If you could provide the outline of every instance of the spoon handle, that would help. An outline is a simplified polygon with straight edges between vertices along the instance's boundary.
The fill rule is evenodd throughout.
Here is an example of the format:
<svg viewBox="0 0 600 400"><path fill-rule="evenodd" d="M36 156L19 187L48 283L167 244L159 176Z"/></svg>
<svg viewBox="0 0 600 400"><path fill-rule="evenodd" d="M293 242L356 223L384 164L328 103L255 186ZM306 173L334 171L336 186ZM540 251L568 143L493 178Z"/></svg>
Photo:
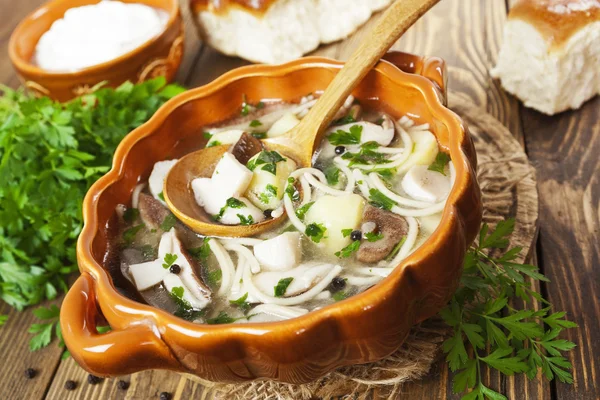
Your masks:
<svg viewBox="0 0 600 400"><path fill-rule="evenodd" d="M311 110L304 118L301 125L295 130L296 136L292 139L304 148L309 147L313 151L316 144L320 143L323 133L328 126L343 103L352 91L387 51L413 23L440 0L396 0L379 19L370 33L365 38L329 85L326 90Z"/></svg>

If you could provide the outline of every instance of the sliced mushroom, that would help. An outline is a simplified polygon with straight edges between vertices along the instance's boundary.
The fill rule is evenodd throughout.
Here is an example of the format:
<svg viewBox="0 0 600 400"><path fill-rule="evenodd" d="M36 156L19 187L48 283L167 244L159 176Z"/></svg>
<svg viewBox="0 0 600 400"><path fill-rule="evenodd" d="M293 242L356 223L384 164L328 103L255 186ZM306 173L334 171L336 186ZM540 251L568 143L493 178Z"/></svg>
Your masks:
<svg viewBox="0 0 600 400"><path fill-rule="evenodd" d="M144 193L139 193L138 207L139 213L142 220L149 229L158 229L165 219L170 215L170 211L161 203L153 197Z"/></svg>
<svg viewBox="0 0 600 400"><path fill-rule="evenodd" d="M363 214L363 223L374 222L377 227L377 232L382 235L382 239L373 242L363 241L357 253L357 260L366 263L374 263L383 260L403 238L408 233L408 224L404 218L391 212L370 205L366 205Z"/></svg>
<svg viewBox="0 0 600 400"><path fill-rule="evenodd" d="M275 288L282 279L292 278L282 297L291 297L299 295L307 291L324 279L327 275L336 265L330 264L305 264L288 271L275 271L263 272L256 274L253 278L254 285L263 293L273 296Z"/></svg>
<svg viewBox="0 0 600 400"><path fill-rule="evenodd" d="M203 308L210 302L211 292L207 285L197 276L196 271L198 266L195 261L183 247L174 228L162 235L158 251L158 258L153 261L130 265L129 271L138 290L141 291L146 290L162 282L170 292L174 283L182 281L184 291L183 298L196 308ZM164 268L163 264L165 263L167 254L176 256L172 264L179 266L179 270L177 274L172 273L170 268ZM176 275L178 280L173 279L170 275ZM194 301L189 301L191 295Z"/></svg>
<svg viewBox="0 0 600 400"><path fill-rule="evenodd" d="M170 170L175 164L178 160L176 159L170 160L160 161L154 164L154 166L148 180L150 193L152 194L154 198L161 202L162 204L166 204L159 198L163 191L164 181Z"/></svg>
<svg viewBox="0 0 600 400"><path fill-rule="evenodd" d="M255 155L262 151L262 143L258 139L251 135L247 133L243 133L239 139L232 147L230 151L233 156L242 164L246 165L249 160Z"/></svg>

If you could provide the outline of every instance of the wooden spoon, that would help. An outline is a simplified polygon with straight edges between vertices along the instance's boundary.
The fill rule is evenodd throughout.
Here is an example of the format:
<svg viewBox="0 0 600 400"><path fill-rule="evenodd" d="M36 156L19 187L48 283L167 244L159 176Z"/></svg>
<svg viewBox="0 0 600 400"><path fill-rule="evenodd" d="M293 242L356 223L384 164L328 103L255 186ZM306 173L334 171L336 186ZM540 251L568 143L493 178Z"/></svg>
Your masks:
<svg viewBox="0 0 600 400"><path fill-rule="evenodd" d="M364 39L309 112L294 129L281 136L263 141L264 146L269 150L275 150L287 157L291 157L302 167L311 167L314 150L319 146L323 135L340 107L353 90L372 68L405 31L439 0L397 0L384 13L368 36ZM249 225L224 225L215 221L196 203L190 184L193 179L200 177L210 177L221 156L228 150L229 144L203 149L189 154L180 159L173 167L165 180L164 193L165 201L173 213L184 223L194 231L207 236L244 237L252 236L274 228L285 220L285 214L278 218L269 219L257 224Z"/></svg>

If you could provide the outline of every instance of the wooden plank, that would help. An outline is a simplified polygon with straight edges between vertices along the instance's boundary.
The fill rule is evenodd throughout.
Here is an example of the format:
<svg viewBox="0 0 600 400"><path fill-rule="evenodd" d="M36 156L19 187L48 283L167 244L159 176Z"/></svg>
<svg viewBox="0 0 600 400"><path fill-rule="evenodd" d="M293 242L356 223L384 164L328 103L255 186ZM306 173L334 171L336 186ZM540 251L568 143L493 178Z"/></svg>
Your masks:
<svg viewBox="0 0 600 400"><path fill-rule="evenodd" d="M13 309L4 302L0 302L0 315L8 315L8 322L0 330L0 353L2 357L2 368L0 368L0 399L41 399L52 379L59 362L63 350L54 343L50 346L36 352L29 352L29 341L33 335L26 333L31 324L39 322L30 311L18 312ZM26 379L24 371L28 368L34 368L38 374L32 380ZM58 304L60 301L53 301L52 304Z"/></svg>
<svg viewBox="0 0 600 400"><path fill-rule="evenodd" d="M522 112L526 144L530 158L537 168L540 197L540 228L541 264L545 273L551 281L548 296L556 310L566 310L569 318L580 324L578 329L571 329L563 336L579 346L568 354L573 365L574 386L555 383L557 397L561 399L600 399L600 365L598 357L600 353L600 306L598 295L600 287L600 205L597 201L600 197L600 99L597 97L575 112L570 111L551 117L523 108Z"/></svg>

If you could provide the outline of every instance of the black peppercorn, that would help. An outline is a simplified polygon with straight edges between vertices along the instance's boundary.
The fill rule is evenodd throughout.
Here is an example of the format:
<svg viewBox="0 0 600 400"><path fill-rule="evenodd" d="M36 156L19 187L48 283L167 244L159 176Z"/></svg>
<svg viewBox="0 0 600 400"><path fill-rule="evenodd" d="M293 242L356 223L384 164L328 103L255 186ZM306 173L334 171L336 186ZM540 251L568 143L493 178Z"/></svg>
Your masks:
<svg viewBox="0 0 600 400"><path fill-rule="evenodd" d="M335 154L340 155L344 154L346 150L345 146L338 146L336 147L335 148Z"/></svg>
<svg viewBox="0 0 600 400"><path fill-rule="evenodd" d="M167 392L161 392L160 395L160 400L171 400L172 396L171 393Z"/></svg>
<svg viewBox="0 0 600 400"><path fill-rule="evenodd" d="M64 388L69 391L71 391L75 389L77 385L75 381L71 380L67 380L65 383Z"/></svg>
<svg viewBox="0 0 600 400"><path fill-rule="evenodd" d="M361 239L362 237L362 232L359 230L354 230L353 232L352 230L350 237L353 241L357 241Z"/></svg>
<svg viewBox="0 0 600 400"><path fill-rule="evenodd" d="M36 376L37 372L36 370L32 368L29 368L25 370L25 375L27 379L32 379Z"/></svg>
<svg viewBox="0 0 600 400"><path fill-rule="evenodd" d="M169 269L170 272L174 274L179 274L181 271L181 267L177 264L173 264Z"/></svg>
<svg viewBox="0 0 600 400"><path fill-rule="evenodd" d="M91 374L89 374L88 377L88 383L92 385L99 384L97 383L101 382L102 378L99 377Z"/></svg>
<svg viewBox="0 0 600 400"><path fill-rule="evenodd" d="M272 216L272 212L273 210L266 209L268 210L264 210L263 213L266 218L271 218Z"/></svg>
<svg viewBox="0 0 600 400"><path fill-rule="evenodd" d="M334 277L336 278L333 278L327 289L332 293L338 292L339 291L343 289L346 285L346 280L342 278L338 277Z"/></svg>
<svg viewBox="0 0 600 400"><path fill-rule="evenodd" d="M129 388L130 384L128 381L120 380L118 382L118 388L122 390L127 390Z"/></svg>

